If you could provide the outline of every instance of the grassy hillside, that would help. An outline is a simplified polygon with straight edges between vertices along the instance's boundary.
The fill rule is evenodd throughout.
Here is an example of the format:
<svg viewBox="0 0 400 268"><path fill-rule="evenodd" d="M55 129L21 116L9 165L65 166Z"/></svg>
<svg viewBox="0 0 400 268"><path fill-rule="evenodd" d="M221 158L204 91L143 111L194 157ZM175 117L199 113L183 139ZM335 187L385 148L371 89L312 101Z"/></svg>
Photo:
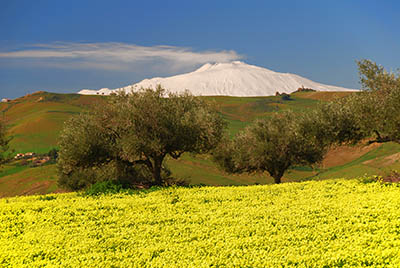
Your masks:
<svg viewBox="0 0 400 268"><path fill-rule="evenodd" d="M57 138L65 120L71 116L79 113L100 102L104 101L105 97L99 96L86 96L75 94L59 94L44 92L39 92L16 99L9 103L0 103L0 110L9 125L9 131L14 137L10 146L15 149L15 153L23 153L27 152L44 153L57 146ZM383 174L388 171L399 167L398 163L400 148L397 144L390 143L377 147L365 147L340 148L329 153L327 159L321 167L314 169L307 167L299 167L289 170L284 176L283 181L299 181L307 178L320 179L335 177L351 177L366 174ZM350 93L336 92L299 92L291 95L291 100L282 100L280 96L264 97L202 97L209 101L215 102L219 108L222 115L228 122L228 130L231 136L259 117L268 116L271 112L291 109L298 112L302 112L313 107L319 102L341 97ZM231 175L220 171L208 156L199 156L195 157L188 154L178 160L168 159L167 164L176 178L184 178L193 184L224 185L239 185L272 183L272 179L266 174L253 174ZM60 191L56 184L57 178L55 165L49 165L38 168L13 164L7 166L0 171L0 197L32 193L42 193Z"/></svg>
<svg viewBox="0 0 400 268"><path fill-rule="evenodd" d="M92 105L95 105L104 101L105 97L73 94L60 94L45 92L38 92L14 100L9 103L0 103L0 111L10 127L9 130L14 138L11 143L11 147L15 149L16 153L32 151L38 153L44 153L57 146L57 138L64 122L72 115L80 113ZM293 99L288 101L284 101L279 97L252 97L248 98L242 97L202 97L209 101L215 102L220 109L222 115L228 122L229 133L233 135L257 117L266 116L269 112L291 109L298 111L303 111L308 108L312 107L319 101L315 99L302 98L302 93L293 94ZM332 97L336 94L331 94Z"/></svg>
<svg viewBox="0 0 400 268"><path fill-rule="evenodd" d="M370 147L369 151L357 158L340 165L333 166L323 170L321 174L316 175L313 179L324 179L337 177L350 178L355 176L366 175L383 175L389 173L393 170L400 170L400 144L391 142L389 143L380 144ZM354 149L357 150L357 147Z"/></svg>
<svg viewBox="0 0 400 268"><path fill-rule="evenodd" d="M32 152L39 153L44 153L57 146L57 139L59 132L62 128L64 121L68 119L71 115L77 114L87 108L91 105L102 100L100 96L83 96L75 94L59 94L44 92L38 92L33 94L16 99L9 103L1 103L0 110L9 127L9 131L14 137L10 145L18 153Z"/></svg>
<svg viewBox="0 0 400 268"><path fill-rule="evenodd" d="M355 180L345 180L341 179L265 186L231 187L167 188L150 192L137 192L131 195L121 194L92 197L82 197L75 193L0 199L0 266L13 267L208 267L400 267L400 242L398 238L400 231L400 186L375 183L364 184Z"/></svg>

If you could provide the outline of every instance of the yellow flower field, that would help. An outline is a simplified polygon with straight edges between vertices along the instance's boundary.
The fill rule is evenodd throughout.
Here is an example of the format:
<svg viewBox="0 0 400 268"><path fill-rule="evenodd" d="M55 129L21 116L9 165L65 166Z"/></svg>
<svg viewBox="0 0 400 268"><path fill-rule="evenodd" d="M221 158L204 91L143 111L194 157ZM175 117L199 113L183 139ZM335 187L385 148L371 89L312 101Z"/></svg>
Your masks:
<svg viewBox="0 0 400 268"><path fill-rule="evenodd" d="M130 195L119 194L96 197L81 197L77 193L0 199L0 267L301 267L400 267L400 186L375 183L364 184L356 180L329 180L317 182L289 183L280 185L232 187L172 188Z"/></svg>

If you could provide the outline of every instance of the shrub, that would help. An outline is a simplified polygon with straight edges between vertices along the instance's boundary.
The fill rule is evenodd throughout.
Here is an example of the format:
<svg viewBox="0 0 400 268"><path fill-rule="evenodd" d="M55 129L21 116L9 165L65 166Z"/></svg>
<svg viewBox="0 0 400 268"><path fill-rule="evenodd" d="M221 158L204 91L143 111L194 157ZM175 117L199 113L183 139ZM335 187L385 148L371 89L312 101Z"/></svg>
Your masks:
<svg viewBox="0 0 400 268"><path fill-rule="evenodd" d="M89 196L97 196L103 194L115 194L121 192L124 188L121 184L115 181L101 181L103 182L98 182L93 184L86 189L84 193L84 195Z"/></svg>
<svg viewBox="0 0 400 268"><path fill-rule="evenodd" d="M50 161L56 162L55 161L57 160L58 156L58 154L59 150L55 148L51 149L47 154L48 157L50 157Z"/></svg>
<svg viewBox="0 0 400 268"><path fill-rule="evenodd" d="M384 183L399 183L400 181L400 173L397 171L395 170L393 171L389 174L387 175L382 177L381 180Z"/></svg>

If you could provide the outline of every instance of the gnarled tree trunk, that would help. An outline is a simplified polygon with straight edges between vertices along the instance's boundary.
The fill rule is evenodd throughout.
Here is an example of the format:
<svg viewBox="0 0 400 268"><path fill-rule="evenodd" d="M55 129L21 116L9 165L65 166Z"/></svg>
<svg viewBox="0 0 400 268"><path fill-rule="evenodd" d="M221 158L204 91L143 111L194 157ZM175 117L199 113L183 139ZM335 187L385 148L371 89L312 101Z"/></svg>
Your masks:
<svg viewBox="0 0 400 268"><path fill-rule="evenodd" d="M276 170L276 169L271 172L270 173L270 174L274 179L275 184L279 184L281 183L281 179L284 173L287 168L280 170Z"/></svg>
<svg viewBox="0 0 400 268"><path fill-rule="evenodd" d="M162 185L163 181L161 176L162 164L164 157L165 156L155 156L153 160L153 170L152 170L154 182L155 185Z"/></svg>

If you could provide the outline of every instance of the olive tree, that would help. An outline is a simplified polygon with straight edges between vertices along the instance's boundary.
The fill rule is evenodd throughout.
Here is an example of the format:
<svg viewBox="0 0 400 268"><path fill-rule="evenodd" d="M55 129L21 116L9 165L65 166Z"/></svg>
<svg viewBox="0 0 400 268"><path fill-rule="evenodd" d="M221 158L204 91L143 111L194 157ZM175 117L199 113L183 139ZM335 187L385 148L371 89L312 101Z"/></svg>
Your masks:
<svg viewBox="0 0 400 268"><path fill-rule="evenodd" d="M396 88L398 89L400 85L400 75L395 73L386 71L384 67L373 62L370 60L364 59L357 62L359 72L360 80L363 90L368 91L379 91L383 92L384 91L388 91L392 90Z"/></svg>
<svg viewBox="0 0 400 268"><path fill-rule="evenodd" d="M274 179L275 183L281 183L281 179L287 169L294 165L313 164L322 160L327 148L328 144L325 134L317 125L312 115L309 114L299 115L289 111L281 113L274 113L271 117L258 120L237 134L233 140L221 144L214 154L215 161L228 172L238 172L267 171Z"/></svg>
<svg viewBox="0 0 400 268"><path fill-rule="evenodd" d="M225 123L213 105L187 92L181 94L168 92L160 86L155 89L145 89L127 94L122 92L112 95L106 103L95 107L87 113L73 118L67 122L60 136L60 148L58 162L61 183L75 189L84 187L98 180L103 180L110 176L120 180L128 176L130 181L138 181L155 185L162 185L164 181L163 175L164 161L167 156L177 159L185 152L196 153L205 153L216 147L224 133ZM90 179L85 179L84 174L89 175Z"/></svg>
<svg viewBox="0 0 400 268"><path fill-rule="evenodd" d="M358 66L360 75L360 80L363 91L358 99L350 104L355 112L360 118L360 124L367 136L371 136L375 138L370 142L387 142L389 141L400 142L400 116L399 112L400 108L400 73L387 72L384 68L369 60L363 60L358 62Z"/></svg>
<svg viewBox="0 0 400 268"><path fill-rule="evenodd" d="M355 112L355 108L353 104L357 103L360 104L365 101L358 93L326 103L320 103L314 112L314 117L318 122L318 127L324 132L326 139L328 139L330 144L354 144L365 138L368 135L365 124L363 124L359 113ZM356 108L358 109L365 106L360 106Z"/></svg>
<svg viewBox="0 0 400 268"><path fill-rule="evenodd" d="M362 91L340 99L324 104L320 105L318 115L323 118L325 130L330 133L332 141L340 144L348 142L355 143L368 138L370 143L375 142L381 143L391 141L400 142L400 115L398 112L400 109L400 75L388 72L382 67L368 60L360 60L358 65L360 76L360 82L362 86Z"/></svg>

